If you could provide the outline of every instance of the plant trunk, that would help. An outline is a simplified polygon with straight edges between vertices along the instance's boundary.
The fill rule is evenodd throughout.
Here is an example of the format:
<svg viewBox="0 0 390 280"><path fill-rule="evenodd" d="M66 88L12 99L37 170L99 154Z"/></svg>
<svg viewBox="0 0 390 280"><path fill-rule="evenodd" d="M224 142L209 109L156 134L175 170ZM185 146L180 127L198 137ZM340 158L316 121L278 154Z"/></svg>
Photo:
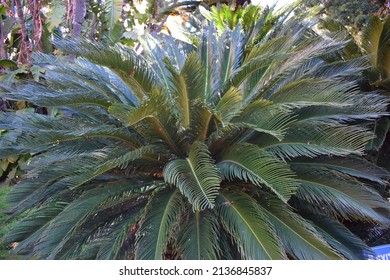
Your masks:
<svg viewBox="0 0 390 280"><path fill-rule="evenodd" d="M83 21L86 14L86 4L85 0L73 0L73 27L72 36L75 38L79 38L81 34L82 24Z"/></svg>
<svg viewBox="0 0 390 280"><path fill-rule="evenodd" d="M30 63L31 61L31 50L32 52L31 46L28 35L25 23L25 21L23 13L23 8L21 2L21 0L15 0L16 7L17 13L18 18L21 29L21 40L19 53L18 62L21 63Z"/></svg>
<svg viewBox="0 0 390 280"><path fill-rule="evenodd" d="M40 11L41 5L41 1L39 0L28 0L29 4L30 13L31 13L33 21L33 37L32 35L33 43L33 50L43 51L42 42L43 27L41 15Z"/></svg>
<svg viewBox="0 0 390 280"><path fill-rule="evenodd" d="M4 19L0 18L0 55L1 59L7 59L7 55L5 49L4 36L3 32L3 28L4 24L3 25L3 20Z"/></svg>

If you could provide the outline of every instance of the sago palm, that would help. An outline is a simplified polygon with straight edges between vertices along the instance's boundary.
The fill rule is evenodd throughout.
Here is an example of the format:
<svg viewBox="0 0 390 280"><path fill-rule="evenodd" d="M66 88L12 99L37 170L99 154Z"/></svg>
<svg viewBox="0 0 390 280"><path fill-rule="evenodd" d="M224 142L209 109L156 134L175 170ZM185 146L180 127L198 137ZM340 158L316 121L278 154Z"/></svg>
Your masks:
<svg viewBox="0 0 390 280"><path fill-rule="evenodd" d="M24 212L26 216L6 236L6 242L18 242L14 252L39 258L58 259L114 259L123 258L146 259L355 259L363 258L369 248L343 225L342 221L357 221L389 225L389 205L378 192L387 184L388 174L362 158L366 144L374 136L370 130L370 122L381 116L386 109L386 98L375 93L361 94L355 80L365 67L362 60L327 63L327 58L342 49L346 42L316 35L306 29L280 29L277 36L247 37L239 26L218 36L214 25L204 27L195 46L181 45L167 38L163 43L150 38L144 42L144 56L139 56L121 45L107 46L95 43L60 40L55 43L60 50L80 57L71 62L66 58L36 55L35 62L46 71L39 82L26 81L22 86L2 85L6 99L25 100L38 106L55 107L61 112L55 117L25 112L5 113L0 116L0 128L6 130L1 139L1 157L30 153L33 157L25 166L26 173L7 198L12 205L8 211L10 220Z"/></svg>

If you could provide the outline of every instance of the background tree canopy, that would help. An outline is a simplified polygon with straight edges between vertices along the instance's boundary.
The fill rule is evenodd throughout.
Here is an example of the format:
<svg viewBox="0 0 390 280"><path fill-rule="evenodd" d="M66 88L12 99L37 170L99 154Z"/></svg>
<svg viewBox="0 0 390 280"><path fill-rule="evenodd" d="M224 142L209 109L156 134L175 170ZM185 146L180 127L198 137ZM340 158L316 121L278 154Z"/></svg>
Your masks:
<svg viewBox="0 0 390 280"><path fill-rule="evenodd" d="M371 15L380 11L388 1L384 0L366 0L368 1L357 0L303 0L303 4L304 4L310 7L317 6L321 6L323 14L330 18L340 21L343 25L351 27L353 32L356 32L362 29L363 26L367 24L369 19Z"/></svg>

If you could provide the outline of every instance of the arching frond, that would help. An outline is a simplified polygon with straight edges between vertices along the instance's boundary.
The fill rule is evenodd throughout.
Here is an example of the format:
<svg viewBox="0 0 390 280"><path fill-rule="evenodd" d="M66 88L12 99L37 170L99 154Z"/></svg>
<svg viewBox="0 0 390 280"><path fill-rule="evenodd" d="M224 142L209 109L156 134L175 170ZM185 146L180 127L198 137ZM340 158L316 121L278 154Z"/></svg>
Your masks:
<svg viewBox="0 0 390 280"><path fill-rule="evenodd" d="M171 73L171 78L170 78L172 86L171 93L172 91L172 98L176 98L175 99L176 108L179 114L179 118L182 122L184 128L189 128L191 119L191 108L195 99L204 100L204 96L202 91L204 88L204 75L202 66L199 57L193 52L188 55L186 60L179 74L176 69L174 69L172 65L168 65L168 69Z"/></svg>
<svg viewBox="0 0 390 280"><path fill-rule="evenodd" d="M346 125L335 125L323 123L311 124L304 122L297 122L291 125L285 137L282 141L278 142L272 139L258 144L266 151L279 157L288 159L300 156L310 157L314 157L318 155L334 155L338 156L353 155L361 155L363 152L366 144L372 137L372 135L364 129L358 126Z"/></svg>
<svg viewBox="0 0 390 280"><path fill-rule="evenodd" d="M286 202L294 192L297 186L297 182L294 174L287 165L279 161L275 157L263 152L257 146L246 144L236 144L225 150L218 161L217 164L221 171L222 178L231 181L238 179L250 182L258 186L266 186L285 202Z"/></svg>
<svg viewBox="0 0 390 280"><path fill-rule="evenodd" d="M367 258L367 254L371 252L371 248L366 245L363 241L351 232L342 224L337 221L323 215L319 215L317 216L308 216L312 223L314 227L329 244L331 246L341 254L348 259L362 260Z"/></svg>
<svg viewBox="0 0 390 280"><path fill-rule="evenodd" d="M220 68L219 64L213 63L219 58L219 53L217 49L218 45L218 38L216 34L215 24L212 22L209 26L205 26L204 29L200 46L198 49L199 54L201 58L202 64L205 70L204 76L205 78L205 82L203 91L205 97L206 103L213 104L220 90L221 86L221 82L219 78Z"/></svg>
<svg viewBox="0 0 390 280"><path fill-rule="evenodd" d="M281 241L286 252L298 259L338 259L342 258L335 250L331 248L313 226L298 215L293 212L290 208L276 197L263 192L256 198L259 203L258 205L267 216L270 222L274 227L277 234Z"/></svg>
<svg viewBox="0 0 390 280"><path fill-rule="evenodd" d="M180 139L179 132L174 125L176 121L175 116L170 109L172 109L163 93L161 92L156 92L151 95L149 99L144 100L138 107L134 108L120 104L114 104L109 107L109 112L127 126L133 126L137 131L140 134L146 138L151 138L152 134L155 138L157 134L160 141L163 140L176 154L181 155L181 150L179 149ZM141 125L145 122L149 124L146 128Z"/></svg>
<svg viewBox="0 0 390 280"><path fill-rule="evenodd" d="M383 23L378 15L373 15L370 19L368 24L363 32L361 45L363 49L366 53L372 65L378 70L382 72L385 76L385 78L388 77L390 56L389 48L390 32L390 18L387 18Z"/></svg>
<svg viewBox="0 0 390 280"><path fill-rule="evenodd" d="M287 258L275 233L275 230L267 217L266 213L262 212L255 201L249 195L242 193L230 192L226 190L221 190L220 194L217 201L218 206L216 210L226 231L231 235L237 245L243 259L285 259Z"/></svg>
<svg viewBox="0 0 390 280"><path fill-rule="evenodd" d="M240 92L237 88L233 87L231 87L222 97L219 101L215 108L216 113L217 111L217 116L222 123L225 124L229 123L233 118L239 115L242 109L242 96Z"/></svg>
<svg viewBox="0 0 390 280"><path fill-rule="evenodd" d="M152 91L157 80L153 72L142 57L138 56L131 50L119 44L113 46L109 46L102 43L93 43L85 40L61 39L59 40L55 40L54 44L60 49L71 54L79 55L86 58L95 63L108 67L120 76L140 99Z"/></svg>
<svg viewBox="0 0 390 280"><path fill-rule="evenodd" d="M137 205L145 204L145 200L136 201L134 197L129 196L134 188L138 188L145 185L132 181L128 181L127 184L122 182L114 188L110 186L93 188L84 192L76 198L68 197L68 201L49 202L40 207L31 217L27 217L12 231L7 235L7 239L11 241L19 241L22 235L26 236L30 236L29 242L24 241L20 245L22 249L34 245L32 254L40 257L59 258L69 249L73 248L74 243L78 246L87 241L87 238L92 231L105 223L103 212L106 207L109 214L107 218L111 218L114 213L113 209L114 205L122 206L117 209L117 215L120 215L126 208L124 202L128 202L128 207L136 209ZM53 202L59 205L58 212L55 216L49 214L56 208L50 207ZM99 221L92 221L99 215ZM32 220L39 217L43 217L38 219Z"/></svg>
<svg viewBox="0 0 390 280"><path fill-rule="evenodd" d="M326 213L330 216L339 217L350 220L360 220L375 223L388 224L389 222L385 216L388 206L386 201L374 190L347 175L343 175L336 171L321 171L317 169L308 167L295 170L301 178L301 184L297 191L296 195L303 203L307 203L315 208L322 204L321 209L317 209L322 213Z"/></svg>
<svg viewBox="0 0 390 280"><path fill-rule="evenodd" d="M170 235L174 225L177 221L181 212L183 211L183 198L178 189L173 189L167 188L163 190L156 190L149 201L139 225L139 228L137 232L137 236L135 254L135 258L140 260L149 259L153 260L162 259L168 243L168 239Z"/></svg>
<svg viewBox="0 0 390 280"><path fill-rule="evenodd" d="M186 260L216 260L222 249L219 245L219 226L215 215L210 210L198 211L196 211L188 215L182 223L182 226L177 234L177 239L176 243L179 248L177 255Z"/></svg>
<svg viewBox="0 0 390 280"><path fill-rule="evenodd" d="M233 119L233 122L247 124L256 131L268 134L274 137L279 140L283 140L284 136L287 132L287 128L294 122L296 118L294 113L290 109L286 107L275 105L271 102L267 100L260 99L253 102L244 107L240 115Z"/></svg>
<svg viewBox="0 0 390 280"><path fill-rule="evenodd" d="M299 158L289 163L292 168L310 168L322 169L335 170L354 177L360 178L381 184L386 186L388 178L390 178L390 173L384 169L375 165L367 160L362 158L354 157L345 158L339 157L318 157L313 159L305 158Z"/></svg>
<svg viewBox="0 0 390 280"><path fill-rule="evenodd" d="M164 178L166 182L175 186L187 197L192 205L194 210L203 210L207 208L213 208L215 205L215 200L217 196L221 180L218 170L214 164L206 145L205 144L195 141L192 146L187 159L179 159L170 161L164 168Z"/></svg>

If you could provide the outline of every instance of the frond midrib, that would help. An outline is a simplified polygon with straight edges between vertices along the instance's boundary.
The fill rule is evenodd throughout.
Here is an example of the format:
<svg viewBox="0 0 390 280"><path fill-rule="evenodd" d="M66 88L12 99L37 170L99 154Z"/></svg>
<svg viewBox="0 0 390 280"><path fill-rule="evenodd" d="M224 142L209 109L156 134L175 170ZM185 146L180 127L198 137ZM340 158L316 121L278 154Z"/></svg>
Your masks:
<svg viewBox="0 0 390 280"><path fill-rule="evenodd" d="M245 224L255 238L258 243L266 254L268 258L268 259L272 259L271 255L269 254L267 250L264 246L261 241L258 237L255 230L253 230L249 223L247 221L241 214L241 212L237 210L237 209L234 205L234 203L229 206L238 214L242 221L244 221ZM218 194L227 202L229 202L229 201L222 193Z"/></svg>

